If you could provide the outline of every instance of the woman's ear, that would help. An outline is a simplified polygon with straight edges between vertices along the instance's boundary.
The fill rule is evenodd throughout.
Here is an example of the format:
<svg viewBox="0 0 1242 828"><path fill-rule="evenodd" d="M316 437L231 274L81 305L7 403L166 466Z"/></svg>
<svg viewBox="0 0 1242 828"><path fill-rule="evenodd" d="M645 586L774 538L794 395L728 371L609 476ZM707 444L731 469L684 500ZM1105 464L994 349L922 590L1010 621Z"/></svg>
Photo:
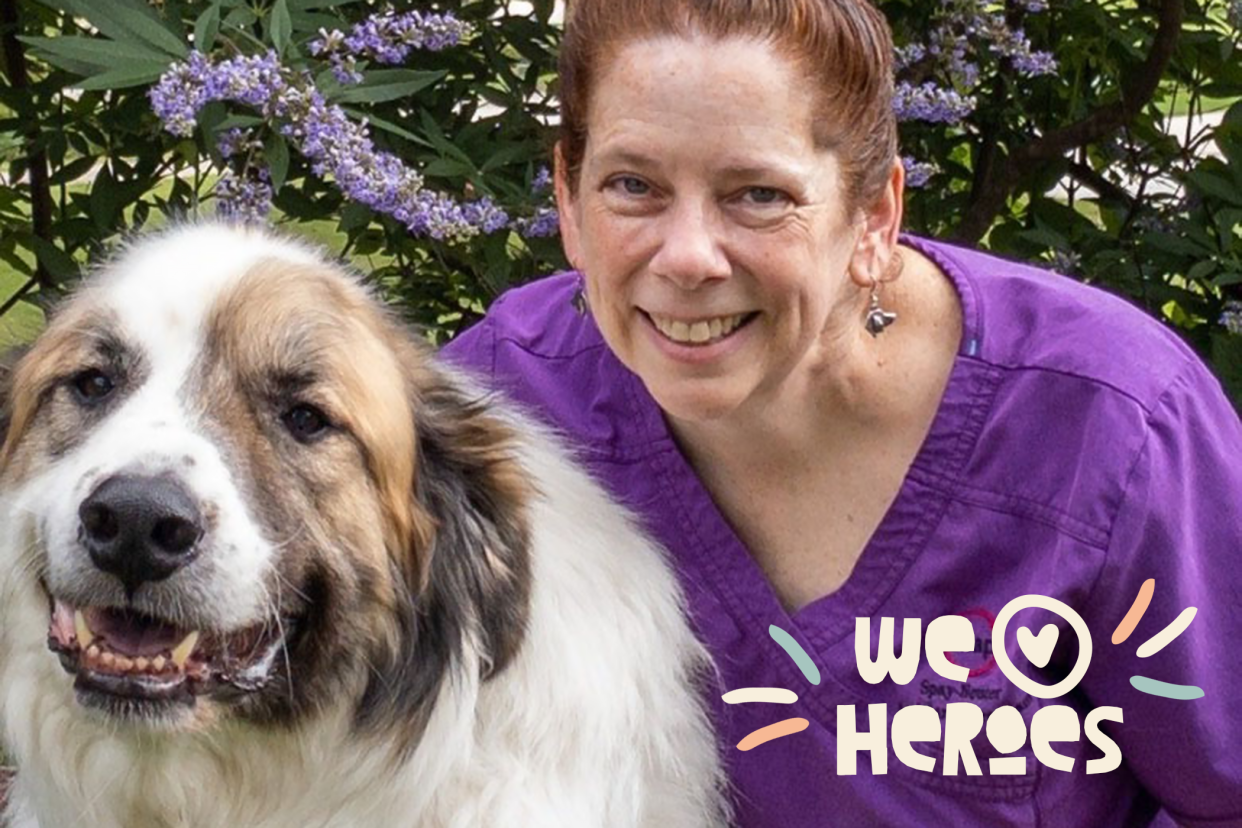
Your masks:
<svg viewBox="0 0 1242 828"><path fill-rule="evenodd" d="M562 244L567 260L574 269L581 270L581 248L578 219L576 186L571 188L570 176L573 174L567 167L561 142L557 142L554 152L554 187L559 219Z"/></svg>
<svg viewBox="0 0 1242 828"><path fill-rule="evenodd" d="M900 159L894 158L888 176L881 191L871 204L862 208L858 221L859 234L849 266L849 272L852 279L860 288L869 288L875 283L893 279L899 271L893 267L903 215L904 169Z"/></svg>

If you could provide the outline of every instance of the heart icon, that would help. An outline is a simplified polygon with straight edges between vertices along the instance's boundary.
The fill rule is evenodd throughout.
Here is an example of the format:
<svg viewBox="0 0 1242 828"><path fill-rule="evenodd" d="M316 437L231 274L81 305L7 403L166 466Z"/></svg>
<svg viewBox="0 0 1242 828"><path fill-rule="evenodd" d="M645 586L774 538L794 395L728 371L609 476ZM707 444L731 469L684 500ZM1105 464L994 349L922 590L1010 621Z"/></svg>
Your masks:
<svg viewBox="0 0 1242 828"><path fill-rule="evenodd" d="M1059 631L1054 624L1049 623L1042 628L1038 635L1033 634L1025 625L1017 630L1017 641L1022 652L1031 663L1037 667L1042 668L1046 666L1050 660L1054 648L1059 638Z"/></svg>

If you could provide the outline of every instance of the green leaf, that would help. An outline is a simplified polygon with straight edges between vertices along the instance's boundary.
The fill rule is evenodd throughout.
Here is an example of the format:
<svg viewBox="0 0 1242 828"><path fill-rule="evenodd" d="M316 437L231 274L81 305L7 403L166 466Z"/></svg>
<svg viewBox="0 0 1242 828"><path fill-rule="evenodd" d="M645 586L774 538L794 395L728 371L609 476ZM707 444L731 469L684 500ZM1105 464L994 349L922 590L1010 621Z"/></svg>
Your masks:
<svg viewBox="0 0 1242 828"><path fill-rule="evenodd" d="M277 133L272 133L264 144L264 153L268 166L271 184L274 193L278 193L286 180L290 160L289 149L285 138Z"/></svg>
<svg viewBox="0 0 1242 828"><path fill-rule="evenodd" d="M1211 170L1201 167L1190 172L1188 176L1190 184L1202 194L1236 205L1242 206L1242 194L1226 176L1214 174Z"/></svg>
<svg viewBox="0 0 1242 828"><path fill-rule="evenodd" d="M290 0L290 4L292 8L303 11L347 5L358 2L360 0Z"/></svg>
<svg viewBox="0 0 1242 828"><path fill-rule="evenodd" d="M411 96L444 78L449 72L442 70L436 71L398 70L378 70L367 73L362 84L344 88L336 97L337 101L345 103L382 103Z"/></svg>
<svg viewBox="0 0 1242 828"><path fill-rule="evenodd" d="M167 64L158 66L154 64L132 64L125 67L97 74L72 85L83 90L98 90L117 89L143 85L156 81L167 70Z"/></svg>
<svg viewBox="0 0 1242 828"><path fill-rule="evenodd" d="M1234 270L1224 272L1213 280L1213 284L1219 287L1226 287L1242 283L1242 271Z"/></svg>
<svg viewBox="0 0 1242 828"><path fill-rule="evenodd" d="M1221 331L1215 331L1212 335L1211 361L1213 369L1232 399L1235 408L1242 414L1242 336Z"/></svg>
<svg viewBox="0 0 1242 828"><path fill-rule="evenodd" d="M49 182L54 185L76 181L95 167L100 159L90 156L76 159L57 170L49 177Z"/></svg>
<svg viewBox="0 0 1242 828"><path fill-rule="evenodd" d="M429 148L433 145L425 139L389 121L359 110L343 106L345 113L360 121L365 120L372 126L419 144Z"/></svg>
<svg viewBox="0 0 1242 828"><path fill-rule="evenodd" d="M27 245L35 254L39 262L53 277L59 283L75 280L80 277L80 269L78 263L70 256L58 247L51 243L32 234L24 238Z"/></svg>
<svg viewBox="0 0 1242 828"><path fill-rule="evenodd" d="M186 43L177 35L170 31L154 13L149 5L139 0L112 0L106 3L89 3L93 15L102 15L106 12L117 22L149 44L177 58L183 58L188 55L189 49Z"/></svg>
<svg viewBox="0 0 1242 828"><path fill-rule="evenodd" d="M1214 260L1208 259L1195 263L1186 273L1185 278L1190 281L1194 281L1208 277L1217 269L1218 265Z"/></svg>
<svg viewBox="0 0 1242 828"><path fill-rule="evenodd" d="M213 0L208 9L199 16L195 24L194 33L194 48L198 51L205 53L209 52L214 43L220 27L220 11L221 7L220 0Z"/></svg>
<svg viewBox="0 0 1242 828"><path fill-rule="evenodd" d="M265 123L263 117L240 114L230 114L222 120L212 125L212 129L217 132L239 127L244 128L256 126Z"/></svg>
<svg viewBox="0 0 1242 828"><path fill-rule="evenodd" d="M289 43L293 29L292 20L288 6L288 0L277 0L271 10L270 29L271 40L278 54L283 55Z"/></svg>
<svg viewBox="0 0 1242 828"><path fill-rule="evenodd" d="M103 69L115 69L120 64L131 62L161 63L165 65L170 62L166 56L139 44L86 37L60 37L52 38L23 36L18 38L40 52L90 64Z"/></svg>

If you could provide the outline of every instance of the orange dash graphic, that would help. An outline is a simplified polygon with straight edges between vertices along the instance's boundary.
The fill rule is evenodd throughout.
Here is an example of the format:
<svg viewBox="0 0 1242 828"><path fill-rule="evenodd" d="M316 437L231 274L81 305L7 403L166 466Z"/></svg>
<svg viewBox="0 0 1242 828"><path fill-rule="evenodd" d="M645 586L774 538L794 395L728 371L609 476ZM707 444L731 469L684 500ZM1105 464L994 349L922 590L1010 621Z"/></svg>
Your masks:
<svg viewBox="0 0 1242 828"><path fill-rule="evenodd" d="M1151 602L1154 592L1155 580L1148 578L1142 585L1131 607L1114 632L1111 640L1113 644L1120 644L1127 640L1137 627Z"/></svg>
<svg viewBox="0 0 1242 828"><path fill-rule="evenodd" d="M808 720L803 718L790 718L761 728L750 733L738 743L737 748L743 751L748 751L764 743L803 731L809 726Z"/></svg>

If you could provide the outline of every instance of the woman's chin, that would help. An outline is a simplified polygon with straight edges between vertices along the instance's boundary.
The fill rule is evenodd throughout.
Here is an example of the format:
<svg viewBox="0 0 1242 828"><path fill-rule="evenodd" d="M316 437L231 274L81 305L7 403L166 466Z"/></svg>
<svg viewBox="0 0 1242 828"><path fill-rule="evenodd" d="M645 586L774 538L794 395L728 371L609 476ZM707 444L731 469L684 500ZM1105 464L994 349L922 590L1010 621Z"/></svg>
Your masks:
<svg viewBox="0 0 1242 828"><path fill-rule="evenodd" d="M648 390L668 418L678 423L708 423L721 420L737 410L746 397L733 381L718 378L709 380L680 380L666 384L646 382Z"/></svg>

